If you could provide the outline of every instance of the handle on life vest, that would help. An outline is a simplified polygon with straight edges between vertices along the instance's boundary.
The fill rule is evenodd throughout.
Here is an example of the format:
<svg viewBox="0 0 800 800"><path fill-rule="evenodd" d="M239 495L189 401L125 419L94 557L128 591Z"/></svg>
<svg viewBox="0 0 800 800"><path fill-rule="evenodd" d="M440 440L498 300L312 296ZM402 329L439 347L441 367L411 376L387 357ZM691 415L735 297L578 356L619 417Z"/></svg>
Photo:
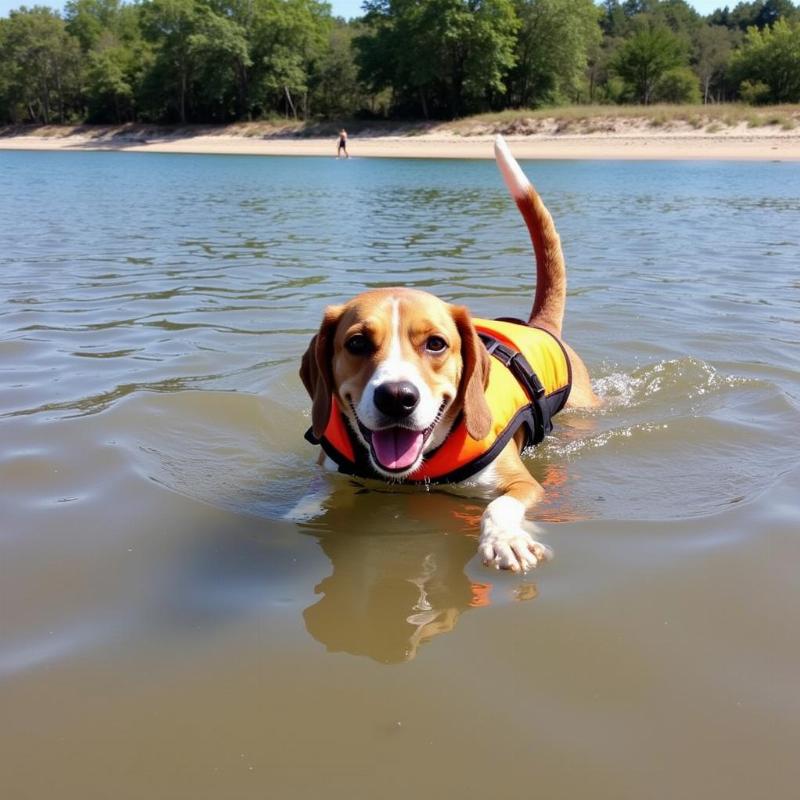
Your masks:
<svg viewBox="0 0 800 800"><path fill-rule="evenodd" d="M542 441L547 433L552 430L552 425L550 409L543 401L546 391L540 379L523 354L519 351L501 342L493 336L479 332L479 337L490 355L498 359L502 364L508 368L530 397L534 420L534 430L530 431L524 446L526 447L535 445Z"/></svg>

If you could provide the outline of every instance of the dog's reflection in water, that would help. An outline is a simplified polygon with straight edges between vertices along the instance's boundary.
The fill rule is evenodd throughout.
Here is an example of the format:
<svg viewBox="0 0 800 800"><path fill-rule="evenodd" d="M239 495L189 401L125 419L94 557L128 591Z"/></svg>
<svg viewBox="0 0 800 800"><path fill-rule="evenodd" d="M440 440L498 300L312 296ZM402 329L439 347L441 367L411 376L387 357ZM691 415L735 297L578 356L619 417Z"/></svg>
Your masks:
<svg viewBox="0 0 800 800"><path fill-rule="evenodd" d="M498 575L499 587L493 585L492 576L477 568L480 582L470 580L464 570L474 557L482 506L464 504L464 500L439 493L395 494L354 489L335 493L323 504L322 513L312 522L302 524L302 529L318 538L321 547L332 563L332 573L314 588L320 599L303 612L307 632L333 652L364 655L386 664L414 659L421 645L454 628L462 612L491 604L494 594L506 592L519 601L536 597L535 585L527 580Z"/></svg>

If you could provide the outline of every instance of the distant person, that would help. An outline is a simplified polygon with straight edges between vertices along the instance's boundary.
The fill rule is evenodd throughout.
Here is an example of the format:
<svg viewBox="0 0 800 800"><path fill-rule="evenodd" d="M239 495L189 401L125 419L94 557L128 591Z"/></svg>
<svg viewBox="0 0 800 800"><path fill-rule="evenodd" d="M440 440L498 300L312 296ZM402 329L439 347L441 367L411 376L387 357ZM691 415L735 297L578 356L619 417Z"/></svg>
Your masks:
<svg viewBox="0 0 800 800"><path fill-rule="evenodd" d="M339 133L339 137L337 151L337 158L340 158L343 150L345 158L349 158L349 154L347 150L347 141L348 135L345 129L341 129Z"/></svg>

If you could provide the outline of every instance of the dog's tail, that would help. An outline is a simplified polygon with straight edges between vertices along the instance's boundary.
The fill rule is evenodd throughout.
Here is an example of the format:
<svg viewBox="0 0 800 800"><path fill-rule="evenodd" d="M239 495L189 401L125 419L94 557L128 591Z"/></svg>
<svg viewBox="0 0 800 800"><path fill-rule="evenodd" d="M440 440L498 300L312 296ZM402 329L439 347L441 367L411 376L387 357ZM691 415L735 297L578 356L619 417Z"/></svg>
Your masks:
<svg viewBox="0 0 800 800"><path fill-rule="evenodd" d="M495 156L507 186L522 215L530 233L535 254L537 271L535 299L528 322L548 329L560 337L562 328L566 297L566 270L560 240L551 216L541 199L510 152L502 136L498 135L495 140Z"/></svg>

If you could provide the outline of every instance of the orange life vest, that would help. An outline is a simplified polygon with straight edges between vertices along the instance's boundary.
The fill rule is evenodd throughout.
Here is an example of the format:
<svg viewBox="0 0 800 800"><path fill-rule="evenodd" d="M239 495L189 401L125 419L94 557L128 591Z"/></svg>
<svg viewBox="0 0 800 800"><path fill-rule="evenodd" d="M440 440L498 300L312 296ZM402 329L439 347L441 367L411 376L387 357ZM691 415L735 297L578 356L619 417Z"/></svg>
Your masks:
<svg viewBox="0 0 800 800"><path fill-rule="evenodd" d="M565 350L559 341L549 333L516 320L495 320L473 319L476 329L492 359L485 394L492 416L492 426L487 436L480 440L471 439L462 418L457 419L443 444L426 455L419 468L401 481L405 483L452 483L466 480L493 461L519 429L524 426L524 447L536 445L552 430L552 416L562 409L568 398L571 387L571 368ZM312 443L321 445L326 454L338 465L340 472L366 478L386 480L372 468L366 448L357 438L334 398L328 423L321 439L317 440L309 429L305 438Z"/></svg>

